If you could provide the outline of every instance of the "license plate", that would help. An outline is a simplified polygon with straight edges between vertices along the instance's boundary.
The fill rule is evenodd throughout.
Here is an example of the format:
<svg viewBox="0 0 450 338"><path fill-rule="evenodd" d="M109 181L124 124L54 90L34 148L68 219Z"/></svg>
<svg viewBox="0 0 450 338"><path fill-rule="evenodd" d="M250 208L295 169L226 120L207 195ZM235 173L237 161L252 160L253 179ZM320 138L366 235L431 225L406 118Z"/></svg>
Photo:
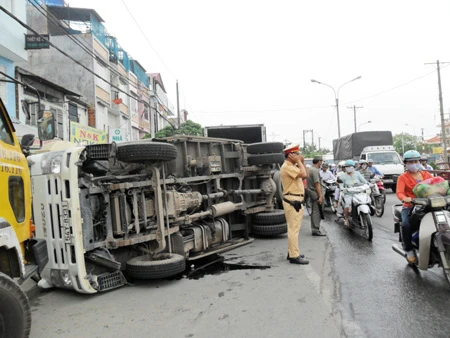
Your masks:
<svg viewBox="0 0 450 338"><path fill-rule="evenodd" d="M383 183L393 183L394 182L393 179L383 179Z"/></svg>

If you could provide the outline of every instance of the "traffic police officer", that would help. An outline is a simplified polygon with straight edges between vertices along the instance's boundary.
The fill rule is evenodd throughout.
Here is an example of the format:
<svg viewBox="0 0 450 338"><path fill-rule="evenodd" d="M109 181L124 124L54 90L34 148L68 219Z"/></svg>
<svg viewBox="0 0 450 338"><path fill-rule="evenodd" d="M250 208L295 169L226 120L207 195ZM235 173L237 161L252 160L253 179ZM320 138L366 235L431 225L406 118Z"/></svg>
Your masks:
<svg viewBox="0 0 450 338"><path fill-rule="evenodd" d="M280 174L283 187L283 207L285 211L288 228L288 259L291 264L309 264L308 260L304 259L304 255L300 255L299 246L299 233L301 228L304 212L303 204L305 191L302 180L308 176L308 172L304 163L304 159L300 152L300 146L298 144L289 146L284 149L286 159L280 170Z"/></svg>

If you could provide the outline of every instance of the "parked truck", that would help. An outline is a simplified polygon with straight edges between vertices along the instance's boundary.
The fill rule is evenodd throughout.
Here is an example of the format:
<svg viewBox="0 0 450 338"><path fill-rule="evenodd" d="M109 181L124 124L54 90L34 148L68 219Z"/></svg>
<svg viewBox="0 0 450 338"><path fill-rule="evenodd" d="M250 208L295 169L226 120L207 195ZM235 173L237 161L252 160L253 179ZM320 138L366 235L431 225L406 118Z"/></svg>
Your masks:
<svg viewBox="0 0 450 338"><path fill-rule="evenodd" d="M126 283L126 278L149 279L170 277L183 272L187 263L253 242L249 232L270 235L286 233L287 229L283 212L275 209L276 185L272 178L273 163L283 163L282 143L268 143L244 144L242 140L191 136L174 136L160 139L69 147L62 150L29 156L33 193L33 205L37 239L45 240L49 258L40 274L39 286L44 287L59 287L90 294L119 287ZM46 125L54 125L51 116L47 116ZM264 225L252 228L253 221ZM50 134L54 128L46 128Z"/></svg>
<svg viewBox="0 0 450 338"><path fill-rule="evenodd" d="M209 137L218 138L234 139L243 141L244 143L249 144L261 142L266 142L266 127L262 124L254 124L250 125L240 125L218 126L208 126L204 128L205 136Z"/></svg>
<svg viewBox="0 0 450 338"><path fill-rule="evenodd" d="M0 185L1 189L0 198L0 337L29 337L31 325L31 312L27 297L20 285L29 278L39 272L39 266L42 267L47 260L45 242L39 241L33 238L34 225L32 221L32 199L29 168L24 152L28 152L28 148L34 142L34 135L23 135L21 144L19 143L14 126L1 99L0 100Z"/></svg>
<svg viewBox="0 0 450 338"><path fill-rule="evenodd" d="M400 156L395 150L393 146L393 139L391 131L368 131L349 134L337 139L333 140L333 153L335 161L341 161L349 159L372 161L374 166L383 174L383 182L386 187L391 189L395 192L398 177L404 172L404 168L402 160Z"/></svg>

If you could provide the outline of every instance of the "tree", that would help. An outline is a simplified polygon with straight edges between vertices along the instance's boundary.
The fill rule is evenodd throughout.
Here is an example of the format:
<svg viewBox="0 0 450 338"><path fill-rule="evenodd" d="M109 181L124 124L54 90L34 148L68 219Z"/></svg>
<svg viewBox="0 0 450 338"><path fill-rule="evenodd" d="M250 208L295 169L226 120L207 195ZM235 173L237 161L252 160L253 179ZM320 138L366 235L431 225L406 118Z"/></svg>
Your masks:
<svg viewBox="0 0 450 338"><path fill-rule="evenodd" d="M393 136L393 144L396 151L403 156L403 148L405 152L409 150L417 150L420 143L419 138L413 135L406 133L401 133L403 134L398 134Z"/></svg>
<svg viewBox="0 0 450 338"><path fill-rule="evenodd" d="M173 128L171 125L167 126L156 133L155 136L157 138L168 137L176 135L184 135L199 136L203 136L203 129L201 125L190 120L188 120L181 124L180 128ZM151 138L151 134L146 134L144 138Z"/></svg>

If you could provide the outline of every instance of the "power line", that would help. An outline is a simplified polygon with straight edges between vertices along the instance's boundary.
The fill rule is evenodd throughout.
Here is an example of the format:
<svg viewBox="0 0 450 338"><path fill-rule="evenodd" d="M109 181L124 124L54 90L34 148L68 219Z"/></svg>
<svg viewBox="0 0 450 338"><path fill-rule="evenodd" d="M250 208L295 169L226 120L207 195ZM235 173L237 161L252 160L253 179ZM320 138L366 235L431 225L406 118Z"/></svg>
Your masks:
<svg viewBox="0 0 450 338"><path fill-rule="evenodd" d="M124 0L122 0L122 2L128 12L138 28L148 44L160 60L161 62L167 70L173 77L175 79L177 78L174 74L168 67L163 60L156 50L150 42L149 40L133 15L126 4Z"/></svg>
<svg viewBox="0 0 450 338"><path fill-rule="evenodd" d="M17 22L23 27L27 29L35 34L45 41L51 46L68 58L87 71L111 86L127 96L132 98L139 102L143 103L144 105L149 106L149 103L143 100L138 99L124 91L90 69L78 61L73 58L54 44L47 39L32 28L30 26L23 22L7 10L2 6L0 6L0 10L1 10ZM156 112L165 120L175 129L176 129L170 121L163 115L157 111Z"/></svg>

